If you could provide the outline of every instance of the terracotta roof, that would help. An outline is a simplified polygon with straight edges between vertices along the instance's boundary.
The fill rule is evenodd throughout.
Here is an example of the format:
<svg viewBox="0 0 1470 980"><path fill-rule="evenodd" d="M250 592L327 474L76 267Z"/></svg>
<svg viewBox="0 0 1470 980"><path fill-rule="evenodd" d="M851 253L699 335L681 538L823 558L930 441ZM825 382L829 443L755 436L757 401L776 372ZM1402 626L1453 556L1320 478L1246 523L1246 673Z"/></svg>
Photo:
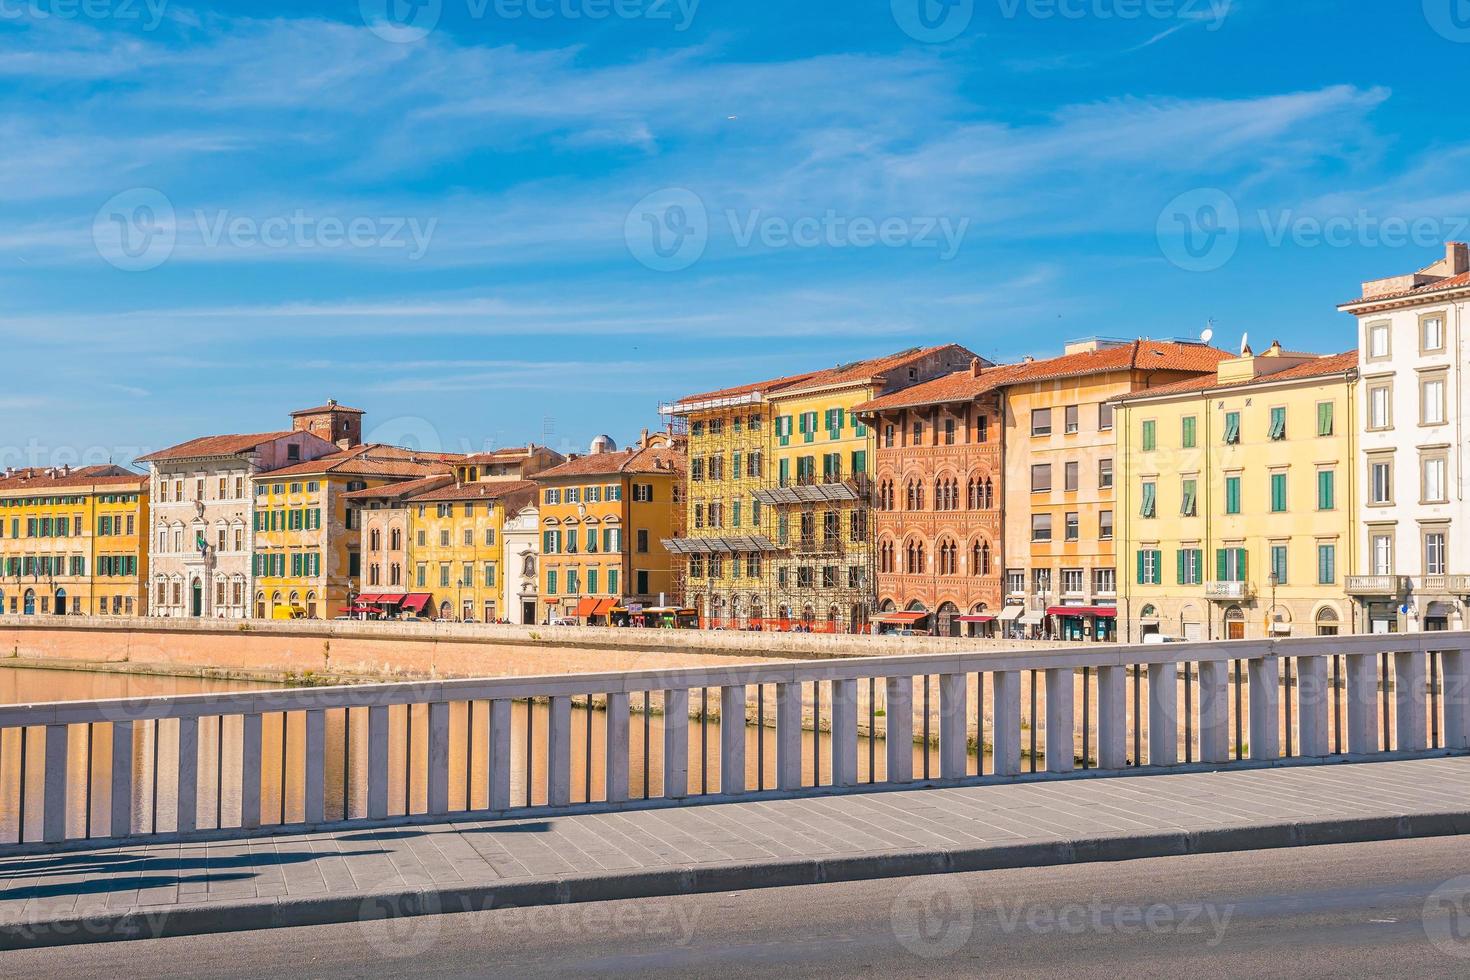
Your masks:
<svg viewBox="0 0 1470 980"><path fill-rule="evenodd" d="M53 489L102 488L122 487L140 489L147 485L150 477L114 465L102 464L72 469L65 473L59 468L28 468L15 470L12 476L4 477L0 470L0 494L5 494Z"/></svg>
<svg viewBox="0 0 1470 980"><path fill-rule="evenodd" d="M258 474L257 479L275 480L282 477L300 475L352 475L418 477L444 470L447 464L442 454L421 454L399 447L377 444L364 444L339 452Z"/></svg>
<svg viewBox="0 0 1470 980"><path fill-rule="evenodd" d="M810 379L824 372L819 370L698 394L686 396L678 400L674 405L676 412L682 406L733 398L762 393L772 393Z"/></svg>
<svg viewBox="0 0 1470 980"><path fill-rule="evenodd" d="M1026 365L1004 365L985 368L978 377L970 370L955 372L870 401L855 407L853 412L872 412L972 400L986 393L1002 387L1010 380L1023 373Z"/></svg>
<svg viewBox="0 0 1470 980"><path fill-rule="evenodd" d="M956 343L921 348L914 348L894 354L838 366L815 374L800 382L787 386L780 394L787 395L813 389L863 382L873 382L882 378L888 373L912 363L951 349L967 362L976 355Z"/></svg>
<svg viewBox="0 0 1470 980"><path fill-rule="evenodd" d="M245 453L272 441L295 434L289 430L265 433L205 436L140 457L137 462L145 462L235 455Z"/></svg>
<svg viewBox="0 0 1470 980"><path fill-rule="evenodd" d="M297 410L290 413L292 417L304 415L333 412L362 415L366 413L362 410L332 403L322 405L312 408Z"/></svg>
<svg viewBox="0 0 1470 980"><path fill-rule="evenodd" d="M561 454L547 447L532 445L518 447L506 447L490 451L470 454L463 457L460 462L468 464L509 461L528 458L540 450L558 458Z"/></svg>
<svg viewBox="0 0 1470 980"><path fill-rule="evenodd" d="M1470 271L1438 281L1395 293L1369 297L1365 296L1340 304L1339 309L1360 304L1395 300L1439 292L1470 287Z"/></svg>
<svg viewBox="0 0 1470 980"><path fill-rule="evenodd" d="M450 484L411 496L405 500L413 503L492 499L498 499L525 493L535 493L537 485L530 481L481 481L455 485Z"/></svg>
<svg viewBox="0 0 1470 980"><path fill-rule="evenodd" d="M655 472L683 474L686 468L686 458L684 454L674 449L660 447L645 449L629 449L617 452L594 454L579 457L534 475L533 479L537 481L590 476L604 476Z"/></svg>
<svg viewBox="0 0 1470 980"><path fill-rule="evenodd" d="M1343 374L1358 367L1358 352L1354 350L1338 354L1318 356L1313 360L1273 373L1225 383L1219 382L1217 373L1154 388L1138 390L1118 397L1113 401L1128 401L1195 392L1202 393L1221 391L1256 384L1270 384Z"/></svg>
<svg viewBox="0 0 1470 980"><path fill-rule="evenodd" d="M380 499L390 501L401 501L420 493L440 487L453 481L453 476L446 472L418 479L348 492L341 495L342 499L353 501L373 499Z"/></svg>

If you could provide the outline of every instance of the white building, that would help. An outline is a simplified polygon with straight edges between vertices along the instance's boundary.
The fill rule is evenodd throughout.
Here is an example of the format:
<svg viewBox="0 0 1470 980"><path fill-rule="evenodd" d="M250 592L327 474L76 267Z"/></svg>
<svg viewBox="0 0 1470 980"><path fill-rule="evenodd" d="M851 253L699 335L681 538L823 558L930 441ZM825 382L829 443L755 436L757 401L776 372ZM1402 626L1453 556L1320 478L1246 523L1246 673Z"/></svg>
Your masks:
<svg viewBox="0 0 1470 980"><path fill-rule="evenodd" d="M505 619L514 624L535 625L538 621L539 551L540 545L539 514L537 506L526 506L513 515L507 515L503 529L504 567L503 579L505 594L503 607Z"/></svg>
<svg viewBox="0 0 1470 980"><path fill-rule="evenodd" d="M1462 377L1470 352L1470 326L1465 309L1470 300L1470 246L1451 242L1443 259L1416 273L1364 283L1362 297L1339 307L1359 319L1359 416L1362 424L1358 522L1360 566L1346 584L1355 602L1358 631L1369 632L1464 629L1470 586L1470 560L1465 557L1470 538L1465 420L1470 417L1470 382Z"/></svg>

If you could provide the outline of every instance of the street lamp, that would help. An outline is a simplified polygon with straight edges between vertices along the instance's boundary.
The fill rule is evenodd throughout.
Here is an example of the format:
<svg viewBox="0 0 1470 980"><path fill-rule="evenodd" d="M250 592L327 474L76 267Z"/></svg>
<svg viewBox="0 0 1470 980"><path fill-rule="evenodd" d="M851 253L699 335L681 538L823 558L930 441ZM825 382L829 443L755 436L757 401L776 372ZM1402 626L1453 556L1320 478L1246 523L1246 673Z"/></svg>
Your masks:
<svg viewBox="0 0 1470 980"><path fill-rule="evenodd" d="M1275 622L1274 618L1277 596L1277 589L1280 583L1279 577L1277 573L1273 571L1268 577L1268 584L1271 590L1271 606L1268 612L1267 624L1268 630L1268 638L1275 635Z"/></svg>

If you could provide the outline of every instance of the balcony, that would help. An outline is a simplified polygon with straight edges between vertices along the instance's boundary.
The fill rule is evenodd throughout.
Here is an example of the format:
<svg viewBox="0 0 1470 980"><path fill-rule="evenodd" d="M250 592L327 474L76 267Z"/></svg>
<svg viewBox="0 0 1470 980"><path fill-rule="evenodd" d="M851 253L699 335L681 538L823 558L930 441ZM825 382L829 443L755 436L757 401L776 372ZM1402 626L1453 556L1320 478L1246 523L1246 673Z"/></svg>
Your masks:
<svg viewBox="0 0 1470 980"><path fill-rule="evenodd" d="M1396 597L1408 592L1409 584L1407 577L1394 575L1364 575L1362 576L1347 576L1346 581L1346 591L1349 596L1360 597Z"/></svg>
<svg viewBox="0 0 1470 980"><path fill-rule="evenodd" d="M1233 602L1246 601L1254 597L1254 590L1251 584L1246 582L1220 581L1205 582L1205 597L1212 601L1228 601Z"/></svg>
<svg viewBox="0 0 1470 980"><path fill-rule="evenodd" d="M1470 575L1450 575L1446 577L1446 583L1444 591L1450 594L1463 596L1470 595Z"/></svg>

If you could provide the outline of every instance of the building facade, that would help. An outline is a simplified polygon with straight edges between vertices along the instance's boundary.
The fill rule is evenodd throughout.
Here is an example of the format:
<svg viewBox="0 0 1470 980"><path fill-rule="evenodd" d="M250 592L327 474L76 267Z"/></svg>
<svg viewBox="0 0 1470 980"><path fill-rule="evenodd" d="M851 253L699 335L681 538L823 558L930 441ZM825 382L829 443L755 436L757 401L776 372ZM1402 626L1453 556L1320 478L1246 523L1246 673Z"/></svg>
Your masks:
<svg viewBox="0 0 1470 980"><path fill-rule="evenodd" d="M1117 540L1122 640L1136 643L1153 633L1188 641L1338 634L1353 629L1344 581L1356 558L1354 471L1358 439L1356 351L1330 357L1288 353L1275 343L1267 352L1220 361L1216 374L1121 396L1116 402L1117 461Z"/></svg>
<svg viewBox="0 0 1470 980"><path fill-rule="evenodd" d="M1361 297L1339 307L1357 318L1359 345L1359 411L1362 422L1361 457L1354 476L1358 486L1358 560L1347 583L1362 632L1428 631L1465 628L1470 591L1470 564L1456 548L1465 543L1470 511L1466 496L1467 467L1462 422L1470 413L1470 386L1461 381L1468 343L1466 309L1470 299L1470 245L1450 243L1443 258L1416 273L1364 283Z"/></svg>
<svg viewBox="0 0 1470 980"><path fill-rule="evenodd" d="M532 504L521 508L513 514L508 514L504 530L504 619L513 624L533 625L539 621L540 577L539 558L541 537L538 507Z"/></svg>
<svg viewBox="0 0 1470 980"><path fill-rule="evenodd" d="M148 500L148 477L114 466L8 469L0 480L0 612L21 615L137 616L146 612Z"/></svg>
<svg viewBox="0 0 1470 980"><path fill-rule="evenodd" d="M881 628L908 628L950 636L992 636L1002 609L1004 463L1003 384L1014 368L988 366L977 357L969 368L857 406L856 413L876 435L874 510L877 611L873 621Z"/></svg>
<svg viewBox="0 0 1470 980"><path fill-rule="evenodd" d="M532 482L491 478L469 483L455 482L414 495L406 500L413 540L411 591L434 596L429 606L438 620L496 622L504 615L504 530L507 513L516 513L536 500L537 486Z"/></svg>
<svg viewBox="0 0 1470 980"><path fill-rule="evenodd" d="M591 453L538 473L534 478L540 489L539 518L541 527L540 586L544 622L558 618L605 625L678 602L675 556L664 543L682 537L687 456L684 448L663 439L645 439L643 445L620 451L611 449L611 440L599 436Z"/></svg>
<svg viewBox="0 0 1470 980"><path fill-rule="evenodd" d="M361 551L361 575L349 581L348 607L351 615L396 617L406 612L426 616L437 610L431 593L411 591L413 574L418 559L413 530L413 515L417 510L406 502L410 497L454 483L454 476L444 473L405 482L388 483L343 493L343 501L356 512L353 520L360 528Z"/></svg>
<svg viewBox="0 0 1470 980"><path fill-rule="evenodd" d="M460 483L473 483L485 481L525 481L536 473L565 461L565 456L547 447L531 444L521 447L509 447L465 456L455 464L455 476Z"/></svg>
<svg viewBox="0 0 1470 980"><path fill-rule="evenodd" d="M1212 374L1225 353L1200 344L1150 341L1118 342L1092 340L1069 344L1061 358L1024 362L1005 388L1005 592L1008 607L1002 613L1008 634L1106 642L1116 637L1118 585L1115 544L1116 504L1116 447L1113 399L1129 392Z"/></svg>

